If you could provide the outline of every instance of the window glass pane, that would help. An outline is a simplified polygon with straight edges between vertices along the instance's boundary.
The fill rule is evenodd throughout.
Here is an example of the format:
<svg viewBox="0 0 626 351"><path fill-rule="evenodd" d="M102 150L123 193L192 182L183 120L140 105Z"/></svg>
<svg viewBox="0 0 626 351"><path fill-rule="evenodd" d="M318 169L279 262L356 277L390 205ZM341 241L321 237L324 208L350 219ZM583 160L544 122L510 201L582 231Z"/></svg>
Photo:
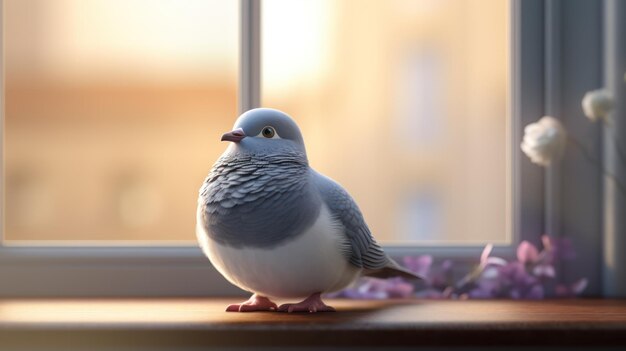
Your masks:
<svg viewBox="0 0 626 351"><path fill-rule="evenodd" d="M5 73L5 187L5 239L11 241L52 240L96 240L115 241L140 240L165 241L194 240L195 214L197 191L210 166L225 148L217 141L223 131L230 128L236 115L236 95L239 6L237 1L195 0L4 0Z"/></svg>
<svg viewBox="0 0 626 351"><path fill-rule="evenodd" d="M312 166L343 184L356 199L376 237L382 242L395 243L468 244L509 242L508 150L509 34L509 3L501 0L372 0L310 1L264 0L262 27L263 106L284 110L296 119L303 131Z"/></svg>

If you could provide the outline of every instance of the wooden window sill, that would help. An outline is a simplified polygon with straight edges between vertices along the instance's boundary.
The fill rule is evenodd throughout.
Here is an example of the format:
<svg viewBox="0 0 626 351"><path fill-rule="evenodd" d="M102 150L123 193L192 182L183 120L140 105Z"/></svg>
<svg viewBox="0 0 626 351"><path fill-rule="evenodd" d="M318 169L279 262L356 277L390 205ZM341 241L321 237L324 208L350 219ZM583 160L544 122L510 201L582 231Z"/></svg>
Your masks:
<svg viewBox="0 0 626 351"><path fill-rule="evenodd" d="M231 299L10 299L0 301L0 349L40 348L77 349L111 348L132 345L133 349L242 346L477 346L493 345L542 346L622 346L626 345L626 300L473 301L394 300L388 301L368 301L332 300L328 302L338 308L338 313L299 314L271 313L224 313L225 306L238 300Z"/></svg>

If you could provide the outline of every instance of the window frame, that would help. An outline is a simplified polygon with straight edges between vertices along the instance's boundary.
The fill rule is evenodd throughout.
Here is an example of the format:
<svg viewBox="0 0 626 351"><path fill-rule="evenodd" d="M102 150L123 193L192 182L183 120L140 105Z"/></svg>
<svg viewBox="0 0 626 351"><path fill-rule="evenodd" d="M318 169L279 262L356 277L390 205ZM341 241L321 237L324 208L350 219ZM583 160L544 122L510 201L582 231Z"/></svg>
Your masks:
<svg viewBox="0 0 626 351"><path fill-rule="evenodd" d="M227 282L210 264L197 246L174 247L126 246L33 246L3 245L2 236L4 229L4 183L0 191L2 199L0 217L0 297L15 296L210 296L241 295L245 293ZM543 113L544 83L541 78L544 70L543 31L544 6L542 1L511 0L511 71L509 144L511 207L511 245L496 245L493 254L507 258L514 258L516 245L522 240L537 242L544 228L544 170L527 161L519 150L524 125L536 121ZM259 106L261 100L260 39L261 0L241 0L239 110L243 111ZM392 256L431 254L438 258L450 258L460 263L475 264L482 250L482 245L461 246L386 246L385 250ZM2 51L0 57L2 87L0 91L0 151L3 157L4 111L4 43L2 35ZM4 3L0 0L1 16ZM2 172L4 172L4 157L2 158Z"/></svg>

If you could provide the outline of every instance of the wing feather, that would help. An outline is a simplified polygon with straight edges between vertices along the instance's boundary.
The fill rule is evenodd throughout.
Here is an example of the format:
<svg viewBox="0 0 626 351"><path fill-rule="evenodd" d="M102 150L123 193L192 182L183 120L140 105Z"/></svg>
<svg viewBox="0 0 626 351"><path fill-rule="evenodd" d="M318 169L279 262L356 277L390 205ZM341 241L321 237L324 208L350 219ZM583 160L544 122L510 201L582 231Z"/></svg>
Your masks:
<svg viewBox="0 0 626 351"><path fill-rule="evenodd" d="M330 210L332 215L344 226L347 238L350 245L347 245L345 254L348 258L350 263L358 267L368 270L378 270L387 267L390 263L390 259L384 252L380 246L373 237L370 230L365 222L362 214L356 203L348 193L338 184L331 179L320 174L316 174L318 181L318 186L322 195L322 198Z"/></svg>

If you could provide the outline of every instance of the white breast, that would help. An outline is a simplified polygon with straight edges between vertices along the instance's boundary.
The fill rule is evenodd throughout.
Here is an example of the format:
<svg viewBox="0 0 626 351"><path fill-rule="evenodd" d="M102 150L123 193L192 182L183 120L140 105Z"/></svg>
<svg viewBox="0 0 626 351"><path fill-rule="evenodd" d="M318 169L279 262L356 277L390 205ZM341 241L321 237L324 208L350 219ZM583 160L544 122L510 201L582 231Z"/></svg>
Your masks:
<svg viewBox="0 0 626 351"><path fill-rule="evenodd" d="M347 243L342 225L334 220L326 206L322 205L319 217L311 228L297 238L277 247L269 249L249 248L238 249L219 244L210 239L203 225L198 225L196 231L201 247L218 271L232 283L245 290L265 296L280 298L304 298L315 292L329 292L339 290L349 285L358 277L360 270L349 263L347 258L342 254L340 248Z"/></svg>

